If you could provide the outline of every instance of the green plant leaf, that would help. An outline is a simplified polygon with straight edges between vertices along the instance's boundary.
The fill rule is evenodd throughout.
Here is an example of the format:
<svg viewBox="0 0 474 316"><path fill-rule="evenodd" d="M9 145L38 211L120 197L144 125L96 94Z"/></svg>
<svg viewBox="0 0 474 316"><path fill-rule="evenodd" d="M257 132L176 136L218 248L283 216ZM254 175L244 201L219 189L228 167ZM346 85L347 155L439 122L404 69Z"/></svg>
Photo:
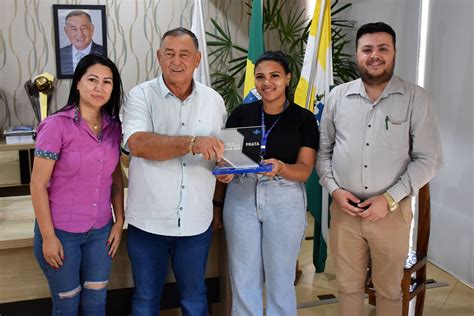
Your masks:
<svg viewBox="0 0 474 316"><path fill-rule="evenodd" d="M305 17L305 9L295 7L292 1L282 0L266 0L263 9L263 27L266 39L274 38L278 43L266 43L265 47L272 47L266 44L275 44L278 50L283 51L287 56L292 76L289 89L294 90L298 82L301 72L311 20ZM211 18L211 22L214 28L214 33L206 32L209 39L207 43L209 48L210 64L214 72L211 75L213 87L221 94L226 103L227 110L230 111L242 102L242 92L245 76L247 49L233 43L228 24L221 25L215 20ZM347 38L347 31L355 27L355 22L337 16L351 7L351 3L340 5L339 0L334 0L331 6L332 30L333 70L335 85L352 80L358 77L357 69L352 54L346 53L345 49L350 42ZM245 6L249 9L246 15L251 15L252 1L246 1Z"/></svg>

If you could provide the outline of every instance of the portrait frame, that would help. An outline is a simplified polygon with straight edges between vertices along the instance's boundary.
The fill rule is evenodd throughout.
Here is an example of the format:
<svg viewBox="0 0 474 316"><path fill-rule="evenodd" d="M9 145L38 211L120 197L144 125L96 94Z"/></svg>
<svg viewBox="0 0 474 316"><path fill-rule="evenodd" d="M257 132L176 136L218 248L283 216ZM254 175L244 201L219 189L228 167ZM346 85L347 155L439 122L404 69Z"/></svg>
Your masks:
<svg viewBox="0 0 474 316"><path fill-rule="evenodd" d="M92 39L90 53L98 53L107 56L106 5L85 5L53 4L53 9L54 31L56 60L56 75L58 79L69 79L73 77L74 69L72 53L75 47L73 49L73 44L66 33L65 28L66 24L65 17L72 11L78 10L86 13L90 16L93 27L92 32Z"/></svg>

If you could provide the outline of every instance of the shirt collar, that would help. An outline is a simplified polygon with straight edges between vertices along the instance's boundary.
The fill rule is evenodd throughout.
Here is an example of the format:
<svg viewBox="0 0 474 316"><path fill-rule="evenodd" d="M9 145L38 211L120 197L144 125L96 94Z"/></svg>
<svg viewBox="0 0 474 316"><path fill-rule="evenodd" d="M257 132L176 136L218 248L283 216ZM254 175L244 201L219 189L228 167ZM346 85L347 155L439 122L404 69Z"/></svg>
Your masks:
<svg viewBox="0 0 474 316"><path fill-rule="evenodd" d="M158 84L160 92L162 97L164 97L168 95L174 96L174 95L169 89L166 85L163 78L163 77L162 73L157 79L158 79ZM196 84L193 78L192 80L192 91L188 98L192 96L196 93Z"/></svg>
<svg viewBox="0 0 474 316"><path fill-rule="evenodd" d="M79 107L73 106L72 107L66 110L62 111L56 113L56 115L64 117L67 117L74 120L75 123L79 123L82 119L78 108ZM103 127L104 128L108 125L109 125L112 120L111 116L105 111L103 109L101 113L102 117Z"/></svg>
<svg viewBox="0 0 474 316"><path fill-rule="evenodd" d="M404 94L405 92L404 86L401 80L398 76L394 75L393 75L390 81L387 86L386 86L382 95L382 97L385 97L391 94Z"/></svg>
<svg viewBox="0 0 474 316"><path fill-rule="evenodd" d="M380 97L380 99L387 97L392 94L404 94L405 90L401 80L397 75L393 75L389 82L384 89ZM353 85L350 85L346 92L346 96L355 95L359 95L363 97L368 98L368 96L364 84L360 78L355 81Z"/></svg>
<svg viewBox="0 0 474 316"><path fill-rule="evenodd" d="M85 55L88 55L90 53L92 45L92 40L91 42L85 49L81 50L77 50L73 44L72 47L72 52L73 56L77 56L76 55L77 52L81 52Z"/></svg>
<svg viewBox="0 0 474 316"><path fill-rule="evenodd" d="M72 119L76 122L78 122L80 120L78 111L76 107L74 106L72 106L66 110L55 113L55 115L63 117L67 117Z"/></svg>

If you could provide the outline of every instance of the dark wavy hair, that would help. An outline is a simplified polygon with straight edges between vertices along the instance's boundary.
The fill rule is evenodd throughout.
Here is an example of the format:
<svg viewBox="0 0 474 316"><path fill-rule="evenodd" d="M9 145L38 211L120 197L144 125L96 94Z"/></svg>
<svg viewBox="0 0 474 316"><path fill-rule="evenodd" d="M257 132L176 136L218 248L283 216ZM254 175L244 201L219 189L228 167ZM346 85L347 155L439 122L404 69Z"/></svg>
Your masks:
<svg viewBox="0 0 474 316"><path fill-rule="evenodd" d="M279 63L283 68L285 72L285 74L287 74L291 73L291 72L288 61L286 56L283 52L279 51L267 51L260 55L255 63L254 70L255 74L255 70L260 63L264 61L273 61ZM288 100L290 97L290 90L288 86L286 86L285 90L285 94Z"/></svg>
<svg viewBox="0 0 474 316"><path fill-rule="evenodd" d="M106 66L111 70L113 77L113 87L110 99L102 108L111 116L111 118L119 122L120 122L119 113L122 102L123 90L120 74L115 64L108 58L99 54L90 54L83 57L79 62L74 73L69 95L67 105L60 109L58 112L67 110L75 106L79 105L80 96L77 88L77 84L81 79L89 68L94 65L99 64Z"/></svg>

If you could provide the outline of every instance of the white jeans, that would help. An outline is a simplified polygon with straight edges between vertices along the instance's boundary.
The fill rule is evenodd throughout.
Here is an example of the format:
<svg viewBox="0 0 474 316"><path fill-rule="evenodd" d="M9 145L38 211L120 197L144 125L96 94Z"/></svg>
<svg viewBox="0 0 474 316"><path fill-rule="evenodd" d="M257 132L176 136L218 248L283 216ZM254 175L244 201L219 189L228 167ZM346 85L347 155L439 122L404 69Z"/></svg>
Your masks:
<svg viewBox="0 0 474 316"><path fill-rule="evenodd" d="M262 292L265 282L266 306L266 316L276 315L287 316L296 315L296 296L294 286L296 262L306 224L306 193L304 184L286 180L280 177L276 177L272 179L259 175L239 175L228 186L225 201L223 217L229 255L230 276L232 287L232 315L236 316L247 315L253 316L262 315L264 310Z"/></svg>

